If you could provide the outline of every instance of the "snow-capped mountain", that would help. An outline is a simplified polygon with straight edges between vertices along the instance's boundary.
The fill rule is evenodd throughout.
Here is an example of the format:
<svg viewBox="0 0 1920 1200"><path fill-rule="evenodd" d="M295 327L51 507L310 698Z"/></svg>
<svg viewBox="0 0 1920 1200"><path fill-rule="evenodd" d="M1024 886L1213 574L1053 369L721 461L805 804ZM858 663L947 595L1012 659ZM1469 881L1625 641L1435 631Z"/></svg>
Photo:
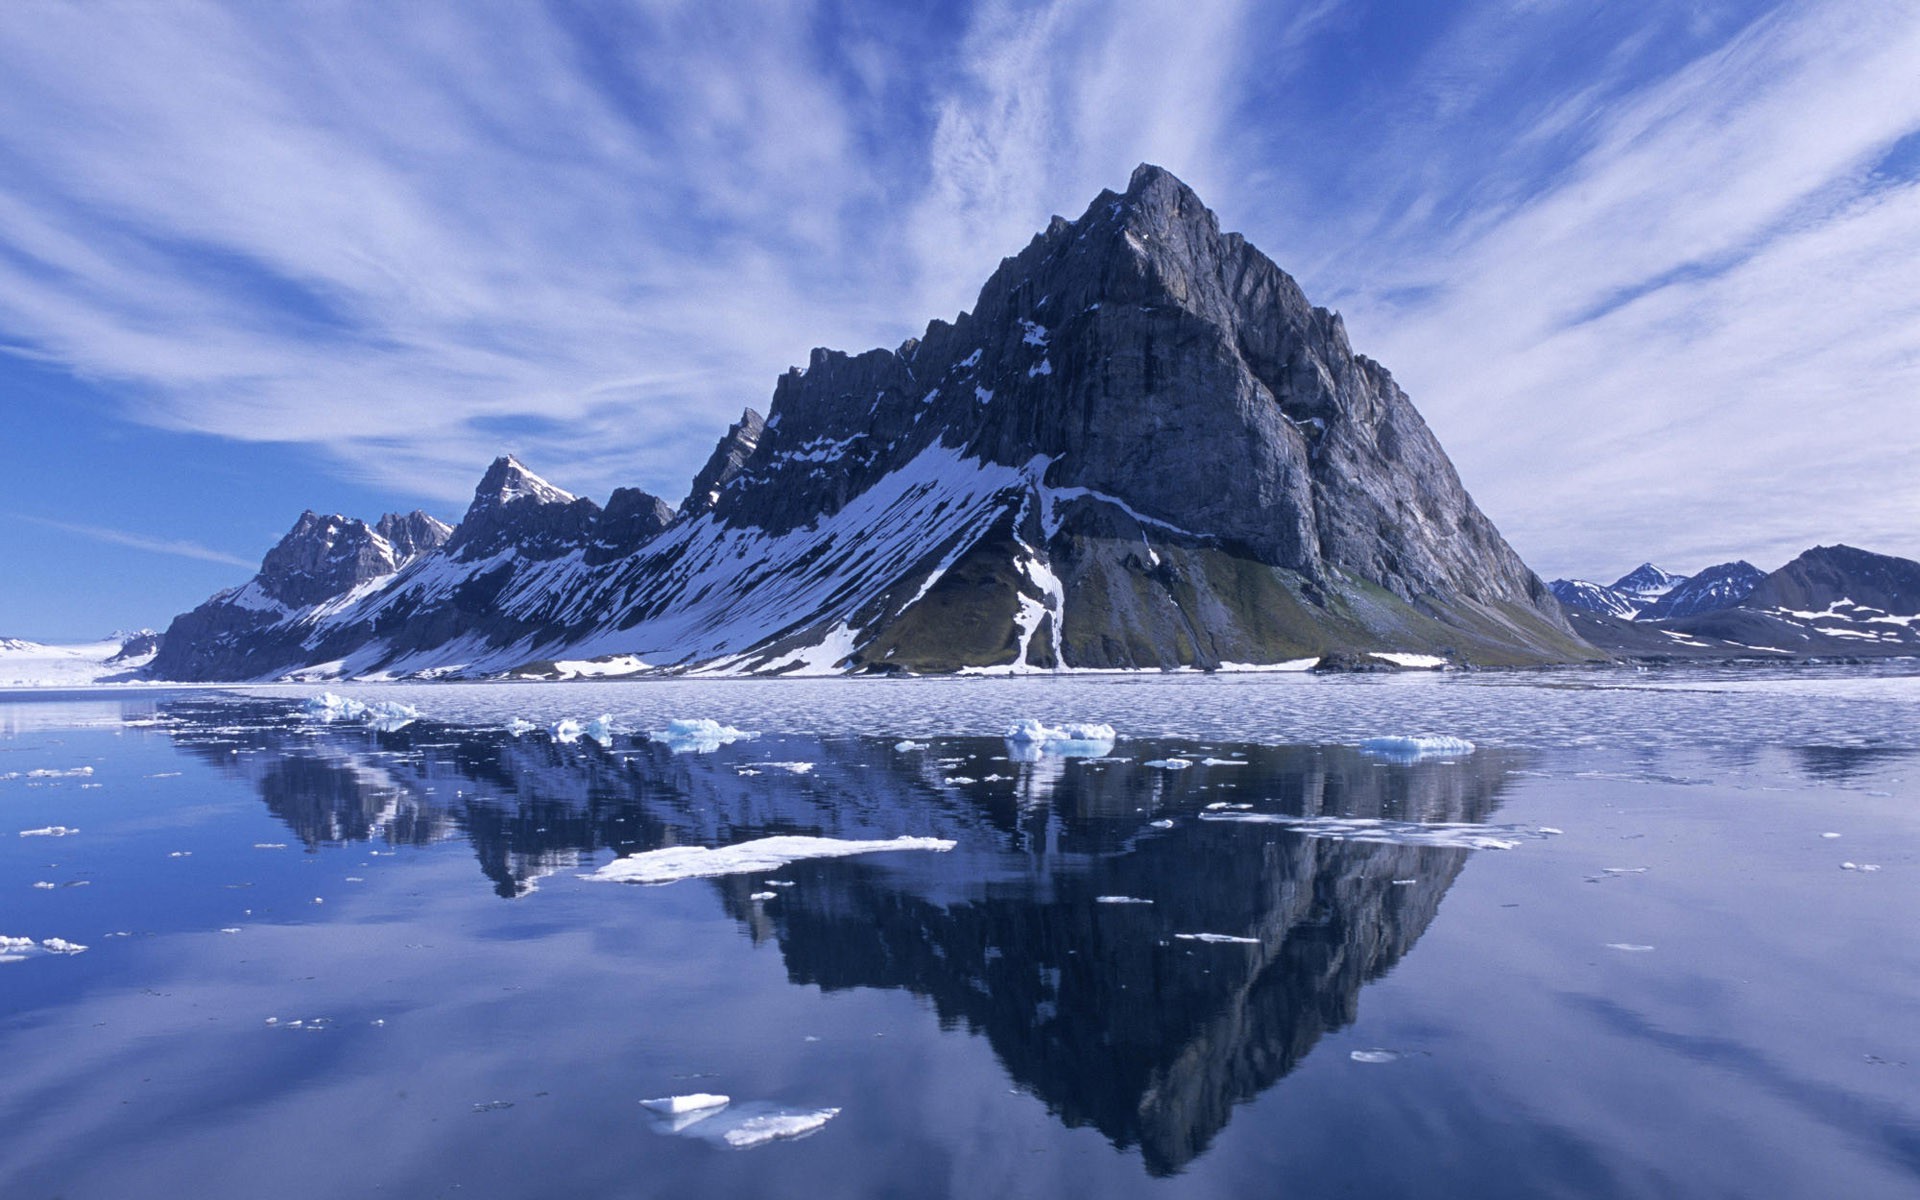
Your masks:
<svg viewBox="0 0 1920 1200"><path fill-rule="evenodd" d="M1707 569L1628 622L1579 611L1571 614L1575 627L1592 643L1626 658L1861 658L1920 655L1920 563L1842 545L1813 547L1778 570L1764 575L1742 561Z"/></svg>
<svg viewBox="0 0 1920 1200"><path fill-rule="evenodd" d="M1650 562L1646 562L1610 584L1612 590L1642 605L1649 604L1686 582L1689 577L1668 572Z"/></svg>
<svg viewBox="0 0 1920 1200"><path fill-rule="evenodd" d="M1351 350L1339 316L1310 305L1295 282L1237 234L1224 233L1196 195L1164 170L1142 165L1124 195L1104 192L1077 221L1060 218L988 279L973 310L893 349L851 355L822 349L778 380L767 419L749 411L722 439L677 513L646 493L624 488L604 508L545 482L508 457L491 465L460 525L440 545L404 558L358 557L313 588L290 592L277 568L284 540L256 579L175 620L154 671L172 679L575 673L593 660L636 669L771 673L1196 667L1385 653L1510 665L1592 658L1546 590L1473 503L1432 434L1384 368ZM298 524L288 538L304 548L316 535Z"/></svg>
<svg viewBox="0 0 1920 1200"><path fill-rule="evenodd" d="M1635 614L1638 619L1647 620L1692 616L1731 607L1743 601L1766 576L1765 572L1743 560L1707 567L1674 586Z"/></svg>
<svg viewBox="0 0 1920 1200"><path fill-rule="evenodd" d="M1608 586L1588 581L1564 579L1555 579L1548 585L1552 594L1566 609L1631 620L1637 612L1636 605L1623 594Z"/></svg>

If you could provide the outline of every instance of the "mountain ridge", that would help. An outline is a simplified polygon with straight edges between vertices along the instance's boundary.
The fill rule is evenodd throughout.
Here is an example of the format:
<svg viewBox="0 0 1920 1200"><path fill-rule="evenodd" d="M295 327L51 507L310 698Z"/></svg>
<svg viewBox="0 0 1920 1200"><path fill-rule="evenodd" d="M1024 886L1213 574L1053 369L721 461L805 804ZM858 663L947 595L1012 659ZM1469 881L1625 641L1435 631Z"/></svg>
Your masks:
<svg viewBox="0 0 1920 1200"><path fill-rule="evenodd" d="M653 669L751 672L1020 670L1201 667L1388 652L1482 666L1594 660L1546 589L1479 511L1417 411L1380 364L1353 352L1338 314L1311 305L1292 278L1218 221L1181 181L1144 163L1123 194L1102 191L1079 220L1057 219L990 274L973 309L893 349L851 354L821 348L777 380L767 418L749 409L720 441L677 512L637 489L602 508L543 481L508 456L491 465L466 516L440 548L303 609L249 607L245 588L224 593L174 622L155 669L184 679L541 673L564 659L636 658Z"/></svg>

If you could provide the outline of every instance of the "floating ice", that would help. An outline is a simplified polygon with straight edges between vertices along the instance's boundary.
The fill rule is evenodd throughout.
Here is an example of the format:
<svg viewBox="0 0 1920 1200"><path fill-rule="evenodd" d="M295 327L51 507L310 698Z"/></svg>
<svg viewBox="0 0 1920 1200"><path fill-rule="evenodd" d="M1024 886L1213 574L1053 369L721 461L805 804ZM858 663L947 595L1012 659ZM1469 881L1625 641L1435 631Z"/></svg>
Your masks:
<svg viewBox="0 0 1920 1200"><path fill-rule="evenodd" d="M1841 863L1841 869L1850 871L1869 872L1876 872L1882 869L1879 864L1859 864L1849 861Z"/></svg>
<svg viewBox="0 0 1920 1200"><path fill-rule="evenodd" d="M1310 837L1381 844L1436 846L1470 849L1513 849L1521 839L1541 839L1548 835L1522 826L1493 826L1469 823L1414 823L1365 818L1303 817L1265 813L1220 811L1199 813L1201 820L1277 824Z"/></svg>
<svg viewBox="0 0 1920 1200"><path fill-rule="evenodd" d="M1839 832L1824 832L1819 835L1824 839L1836 839L1842 836Z"/></svg>
<svg viewBox="0 0 1920 1200"><path fill-rule="evenodd" d="M665 884L685 879L715 877L738 873L775 871L797 860L906 850L951 851L957 843L944 839L904 836L889 840L850 840L792 835L763 838L725 847L672 847L619 858L582 879L649 884Z"/></svg>
<svg viewBox="0 0 1920 1200"><path fill-rule="evenodd" d="M895 752L908 752L929 749L928 744L916 742L909 740L904 740L895 744L894 748Z"/></svg>
<svg viewBox="0 0 1920 1200"><path fill-rule="evenodd" d="M601 714L586 723L582 731L585 736L603 746L610 746L613 740L614 730L611 714Z"/></svg>
<svg viewBox="0 0 1920 1200"><path fill-rule="evenodd" d="M815 764L809 762L793 761L791 762L758 762L739 769L743 773L749 770L762 771L778 771L796 775L809 774L813 769Z"/></svg>
<svg viewBox="0 0 1920 1200"><path fill-rule="evenodd" d="M1161 829L1170 829L1174 827L1174 822L1170 819L1162 819L1149 822L1150 827Z"/></svg>
<svg viewBox="0 0 1920 1200"><path fill-rule="evenodd" d="M1353 1050L1349 1055L1350 1060L1358 1063L1369 1064L1383 1064L1398 1061L1402 1056L1398 1052L1380 1048Z"/></svg>
<svg viewBox="0 0 1920 1200"><path fill-rule="evenodd" d="M1656 948L1652 945L1625 943L1606 943L1605 948L1623 952L1638 953L1651 952Z"/></svg>
<svg viewBox="0 0 1920 1200"><path fill-rule="evenodd" d="M841 1111L838 1107L812 1110L780 1110L747 1117L721 1133L722 1140L730 1147L744 1149L762 1145L774 1141L798 1138L814 1134Z"/></svg>
<svg viewBox="0 0 1920 1200"><path fill-rule="evenodd" d="M62 837L79 833L80 829L59 825L20 831L19 837L43 836Z"/></svg>
<svg viewBox="0 0 1920 1200"><path fill-rule="evenodd" d="M758 736L756 732L737 729L706 718L669 720L666 730L649 731L649 739L665 744L674 753L686 752L707 753L736 741L751 739Z"/></svg>
<svg viewBox="0 0 1920 1200"><path fill-rule="evenodd" d="M1201 765L1212 767L1243 767L1249 765L1247 761L1235 759L1225 759L1213 757L1208 757L1201 760Z"/></svg>
<svg viewBox="0 0 1920 1200"><path fill-rule="evenodd" d="M765 891L752 893L749 898L752 902L764 902L777 898L777 893L772 891Z"/></svg>
<svg viewBox="0 0 1920 1200"><path fill-rule="evenodd" d="M504 728L513 737L518 738L528 733L535 731L538 727L536 723L520 717L516 717L507 722Z"/></svg>
<svg viewBox="0 0 1920 1200"><path fill-rule="evenodd" d="M95 771L90 765L65 770L45 768L33 769L26 772L26 777L32 779L65 778L91 777Z"/></svg>
<svg viewBox="0 0 1920 1200"><path fill-rule="evenodd" d="M730 1102L730 1096L705 1093L694 1093L683 1095L641 1100L640 1104L649 1110L666 1115L674 1115L697 1111L714 1110L727 1106Z"/></svg>
<svg viewBox="0 0 1920 1200"><path fill-rule="evenodd" d="M403 728L421 718L421 712L416 707L393 701L380 701L370 704L327 692L307 700L303 710L310 717L328 723L343 721L358 721L382 732L392 732Z"/></svg>
<svg viewBox="0 0 1920 1200"><path fill-rule="evenodd" d="M279 850L288 848L286 843L254 843L252 848L267 850Z"/></svg>
<svg viewBox="0 0 1920 1200"><path fill-rule="evenodd" d="M1189 768L1194 764L1187 760L1178 758L1147 760L1142 765L1149 768L1169 770L1184 770Z"/></svg>
<svg viewBox="0 0 1920 1200"><path fill-rule="evenodd" d="M1060 726L1048 726L1036 719L1028 718L1015 722L1005 734L1012 757L1024 761L1032 761L1043 755L1054 755L1066 757L1098 757L1106 755L1112 748L1117 736L1111 725L1092 723L1071 723Z"/></svg>
<svg viewBox="0 0 1920 1200"><path fill-rule="evenodd" d="M1359 743L1359 749L1364 753L1374 756L1406 761L1431 757L1456 757L1471 754L1475 748L1474 743L1465 739L1444 735L1417 735L1413 736L1381 736L1364 739Z"/></svg>
<svg viewBox="0 0 1920 1200"><path fill-rule="evenodd" d="M1202 933L1177 933L1173 936L1179 940L1196 941L1211 944L1235 944L1260 945L1259 939L1256 938L1216 933L1204 932Z"/></svg>
<svg viewBox="0 0 1920 1200"><path fill-rule="evenodd" d="M55 890L58 886L52 882L44 881L37 881L32 885L35 889L48 890Z"/></svg>
<svg viewBox="0 0 1920 1200"><path fill-rule="evenodd" d="M1095 898L1095 902L1100 904L1121 905L1149 905L1154 902L1150 899L1141 898L1123 895L1103 895Z"/></svg>

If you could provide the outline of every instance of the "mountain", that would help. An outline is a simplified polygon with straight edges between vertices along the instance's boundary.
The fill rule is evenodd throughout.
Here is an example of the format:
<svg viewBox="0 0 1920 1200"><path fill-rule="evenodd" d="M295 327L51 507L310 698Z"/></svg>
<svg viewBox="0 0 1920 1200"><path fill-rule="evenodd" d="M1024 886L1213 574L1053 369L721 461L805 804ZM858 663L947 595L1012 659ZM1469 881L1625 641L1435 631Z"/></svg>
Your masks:
<svg viewBox="0 0 1920 1200"><path fill-rule="evenodd" d="M1687 581L1688 577L1667 572L1648 561L1615 581L1611 586L1612 590L1642 604L1651 603Z"/></svg>
<svg viewBox="0 0 1920 1200"><path fill-rule="evenodd" d="M1611 587L1583 580L1563 579L1554 579L1548 586L1552 594L1566 609L1631 620L1637 612L1635 604L1623 594Z"/></svg>
<svg viewBox="0 0 1920 1200"><path fill-rule="evenodd" d="M1767 574L1749 563L1742 560L1711 566L1683 580L1636 614L1638 619L1650 620L1690 616L1731 607L1746 599Z"/></svg>
<svg viewBox="0 0 1920 1200"><path fill-rule="evenodd" d="M1704 581L1693 601L1682 594L1694 586L1692 581L1670 592L1661 603L1672 602L1666 614L1651 606L1631 622L1580 612L1571 613L1574 625L1588 641L1621 657L1643 660L1700 659L1860 659L1920 655L1920 563L1842 545L1810 548L1777 571L1762 575L1746 563L1726 564L1703 571L1694 580ZM1722 601L1744 587L1744 594L1731 604Z"/></svg>
<svg viewBox="0 0 1920 1200"><path fill-rule="evenodd" d="M676 515L639 493L599 509L502 458L489 468L462 523L444 543L374 579L356 568L289 599L272 588L274 554L258 579L175 620L155 670L175 679L559 673L562 664L607 659L656 670L754 673L1200 667L1389 653L1492 666L1593 659L1545 588L1474 504L1436 440L1384 367L1353 351L1339 315L1310 305L1294 280L1217 219L1167 171L1142 165L1123 194L1103 192L1077 221L1059 218L989 277L973 310L899 346L853 355L822 349L778 380L766 420L749 410L719 443Z"/></svg>

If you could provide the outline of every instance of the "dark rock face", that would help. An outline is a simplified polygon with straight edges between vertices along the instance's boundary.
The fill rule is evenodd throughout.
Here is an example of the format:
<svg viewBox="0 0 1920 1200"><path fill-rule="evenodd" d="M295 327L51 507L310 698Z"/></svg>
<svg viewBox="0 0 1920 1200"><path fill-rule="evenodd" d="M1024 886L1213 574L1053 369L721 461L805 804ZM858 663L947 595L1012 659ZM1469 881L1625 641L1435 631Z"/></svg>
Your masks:
<svg viewBox="0 0 1920 1200"><path fill-rule="evenodd" d="M384 514L375 527L375 532L387 540L393 548L397 561L404 562L444 545L452 534L453 528L418 509L404 515L394 513Z"/></svg>
<svg viewBox="0 0 1920 1200"><path fill-rule="evenodd" d="M511 549L528 558L555 558L583 545L601 512L592 500L578 498L546 482L508 455L494 460L478 486L472 503L447 545L448 552L460 561L473 562Z"/></svg>
<svg viewBox="0 0 1920 1200"><path fill-rule="evenodd" d="M1745 601L1749 607L1810 611L1823 611L1843 602L1893 615L1920 614L1920 563L1842 545L1814 547L1759 582Z"/></svg>
<svg viewBox="0 0 1920 1200"><path fill-rule="evenodd" d="M1665 594L1686 581L1688 577L1667 572L1648 561L1609 585L1615 591L1645 604Z"/></svg>
<svg viewBox="0 0 1920 1200"><path fill-rule="evenodd" d="M765 430L765 419L754 409L746 408L739 421L730 426L717 445L706 463L695 476L688 495L679 510L683 515L694 516L711 510L718 501L723 490L743 469L756 450Z"/></svg>
<svg viewBox="0 0 1920 1200"><path fill-rule="evenodd" d="M110 663L117 663L146 657L156 653L160 648L163 641L162 635L150 629L142 629L125 636L119 650L106 661Z"/></svg>
<svg viewBox="0 0 1920 1200"><path fill-rule="evenodd" d="M1742 560L1711 566L1687 578L1638 613L1638 618L1651 620L1698 615L1731 607L1745 600L1767 573Z"/></svg>
<svg viewBox="0 0 1920 1200"><path fill-rule="evenodd" d="M664 530L674 520L675 512L665 501L638 488L618 488L613 492L593 529L593 540L584 557L586 564L599 565L627 557Z"/></svg>
<svg viewBox="0 0 1920 1200"><path fill-rule="evenodd" d="M1395 651L1494 666L1594 659L1548 591L1475 506L1430 431L1383 367L1353 352L1338 315L1310 305L1294 281L1215 217L1171 174L1143 165L1122 195L1104 191L1078 221L1059 219L992 274L972 311L892 350L850 355L822 349L778 380L767 420L748 410L720 442L675 518L644 492L622 490L603 512L503 458L491 465L462 524L440 551L415 560L376 596L325 611L266 611L230 597L225 626L173 631L224 638L229 651L203 661L185 650L168 661L258 678L337 661L342 672L499 671L549 660L635 654L659 670L718 663L745 672L1201 667ZM300 594L339 596L343 569Z"/></svg>

